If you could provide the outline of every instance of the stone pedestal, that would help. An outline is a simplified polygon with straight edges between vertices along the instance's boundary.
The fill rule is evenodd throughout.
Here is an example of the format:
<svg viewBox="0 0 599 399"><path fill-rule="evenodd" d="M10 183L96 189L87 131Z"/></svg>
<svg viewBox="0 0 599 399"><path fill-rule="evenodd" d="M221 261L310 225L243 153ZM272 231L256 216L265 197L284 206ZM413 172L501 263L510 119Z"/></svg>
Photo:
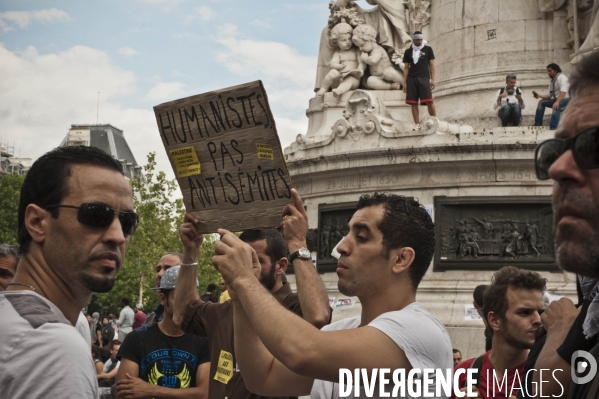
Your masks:
<svg viewBox="0 0 599 399"><path fill-rule="evenodd" d="M492 108L493 96L505 83L505 76L509 73L515 73L518 77L517 85L522 89L526 107L523 111L524 117L534 115L537 103L532 94L533 89L540 93L546 93L549 80L546 74L546 66L553 62L559 64L567 75L570 71L570 54L574 52L566 43L569 36L566 20L566 11L562 9L549 13L540 12L537 1L523 0L440 0L432 2L429 43L435 52L436 76L437 89L434 93L438 116L444 120L469 124L478 130L490 126L485 119L498 115Z"/></svg>
<svg viewBox="0 0 599 399"><path fill-rule="evenodd" d="M298 189L306 205L311 227L318 227L318 205L355 202L361 194L385 191L415 197L423 204L432 206L435 196L459 197L478 196L550 196L552 181L538 181L534 175L533 152L537 144L554 136L547 128L529 127L494 128L456 133L422 133L412 137L413 131L405 132L407 136L388 138L378 133L339 137L330 133L327 139L304 144L294 143L284 151L294 187ZM464 357L473 356L483 350L482 321L465 321L464 305L472 303L472 292L477 285L489 283L494 270L458 270L435 272L431 265L418 290L417 299L447 327L455 347L462 342L465 336L480 336L480 346L462 344ZM548 292L576 299L575 279L572 274L545 271L540 273L548 279ZM330 297L343 298L337 289L337 277L335 273L324 273L322 277ZM334 310L333 320L359 315L361 309L359 302L345 311ZM334 125L332 116L326 123L322 122L320 131L325 132L324 126ZM335 108L324 108L323 116ZM288 278L294 284L294 275ZM312 101L311 105L317 104L318 99ZM316 135L311 138L325 138Z"/></svg>

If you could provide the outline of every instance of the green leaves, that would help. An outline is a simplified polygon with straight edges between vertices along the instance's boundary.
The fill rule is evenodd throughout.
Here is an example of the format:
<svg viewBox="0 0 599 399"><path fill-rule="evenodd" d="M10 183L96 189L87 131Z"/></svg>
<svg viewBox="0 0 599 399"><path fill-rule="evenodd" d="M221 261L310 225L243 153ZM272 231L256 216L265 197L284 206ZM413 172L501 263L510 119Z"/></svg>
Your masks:
<svg viewBox="0 0 599 399"><path fill-rule="evenodd" d="M0 178L0 243L4 243L16 245L17 243L17 235L18 223L17 221L20 190L24 180L24 176L17 174L8 174Z"/></svg>

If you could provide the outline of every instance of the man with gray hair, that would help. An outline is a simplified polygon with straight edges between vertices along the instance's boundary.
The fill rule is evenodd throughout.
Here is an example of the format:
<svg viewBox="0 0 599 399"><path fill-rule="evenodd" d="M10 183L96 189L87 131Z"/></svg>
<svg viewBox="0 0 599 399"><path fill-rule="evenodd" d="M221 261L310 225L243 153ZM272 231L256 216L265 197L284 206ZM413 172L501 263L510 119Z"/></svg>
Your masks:
<svg viewBox="0 0 599 399"><path fill-rule="evenodd" d="M579 351L587 351L595 362L599 359L599 295L595 295L599 287L599 157L599 52L595 51L577 64L571 76L570 92L572 97L555 132L555 138L542 142L535 151L536 177L541 180L553 180L552 204L553 208L556 260L561 269L577 274L583 299L581 309L576 309L571 301L564 298L550 303L542 317L542 323L547 332L546 342L535 364L535 370L545 369L562 370L554 376L561 386L556 386L555 396L570 386L569 398L596 398L599 394L599 377L593 378L581 362L591 361L575 354ZM544 395L551 396L549 384L546 380L542 387ZM538 382L543 381L539 371L532 377ZM585 374L578 374L583 369Z"/></svg>
<svg viewBox="0 0 599 399"><path fill-rule="evenodd" d="M519 126L521 119L521 112L525 107L524 101L522 97L522 92L516 85L517 76L514 74L508 74L506 77L506 85L497 91L493 105L493 109L495 110L499 109L498 115L501 121L503 127L507 127L510 123L514 126Z"/></svg>
<svg viewBox="0 0 599 399"><path fill-rule="evenodd" d="M17 246L8 244L0 244L0 291L4 291L10 282L11 283L16 273L17 268L20 258L20 254Z"/></svg>

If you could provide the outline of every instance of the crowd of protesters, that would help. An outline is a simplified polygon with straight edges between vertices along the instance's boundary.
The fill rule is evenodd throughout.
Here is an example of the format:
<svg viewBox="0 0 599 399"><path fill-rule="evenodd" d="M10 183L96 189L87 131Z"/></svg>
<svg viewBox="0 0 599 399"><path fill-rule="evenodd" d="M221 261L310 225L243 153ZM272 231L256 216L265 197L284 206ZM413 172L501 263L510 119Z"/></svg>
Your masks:
<svg viewBox="0 0 599 399"><path fill-rule="evenodd" d="M132 194L120 163L94 147L65 147L50 151L34 162L22 186L18 215L18 248L0 244L0 346L0 396L8 398L39 398L54 397L97 398L99 385L118 398L186 397L205 398L310 397L323 399L341 397L340 369L390 370L449 369L456 373L457 386L450 397L461 397L470 390L479 398L524 398L544 396L580 398L599 397L599 377L586 378L581 367L599 359L599 163L599 51L578 63L568 82L568 94L549 98L560 109L564 100L569 103L558 124L555 137L538 145L534 160L538 179L554 181L552 197L556 259L561 269L577 274L579 301L546 296L546 280L537 272L506 266L495 272L490 282L473 290L474 305L484 321L486 352L465 360L460 349L452 347L446 328L416 300L419 285L427 271L435 250L434 225L428 213L415 199L381 193L361 195L344 239L336 246L338 285L341 294L359 298L362 315L332 322L327 291L313 265L307 245L308 218L299 193L293 189L291 202L282 210L280 232L274 229L246 230L239 236L221 228L212 263L222 275L221 288L227 294L218 301L213 283L200 297L196 275L203 235L197 232L198 217L188 213L179 229L183 253L170 252L157 259L155 279L159 306L146 317L140 302L132 310L129 298L123 298L119 317L94 313L83 319L81 312L93 293L111 290L139 220L133 208ZM551 64L553 95L566 86L558 71ZM420 392L436 390L438 374L420 380ZM283 274L292 264L298 291L293 293ZM380 391L391 392L392 382L380 380ZM508 75L506 88L515 89L515 76ZM474 383L466 377L466 369L475 371ZM498 93L497 106L511 94ZM582 351L588 353L582 364L576 355ZM357 388L349 397L360 397ZM417 397L405 392L399 397Z"/></svg>

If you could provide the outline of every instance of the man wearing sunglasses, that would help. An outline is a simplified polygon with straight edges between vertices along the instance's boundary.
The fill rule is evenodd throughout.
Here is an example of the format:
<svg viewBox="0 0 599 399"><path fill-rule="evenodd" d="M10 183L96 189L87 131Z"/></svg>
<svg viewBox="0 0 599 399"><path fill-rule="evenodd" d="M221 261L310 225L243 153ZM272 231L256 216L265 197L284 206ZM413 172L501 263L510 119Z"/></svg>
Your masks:
<svg viewBox="0 0 599 399"><path fill-rule="evenodd" d="M546 343L538 357L535 368L564 369L561 381L566 390L571 385L569 397L582 398L597 397L597 381L572 384L570 367L578 368L574 354L578 350L590 351L596 362L599 358L599 298L596 294L599 288L599 52L594 52L578 64L571 77L570 93L572 98L553 139L540 143L535 152L535 164L537 176L540 180L554 179L552 196L555 238L555 249L558 265L564 270L577 273L583 299L582 310L570 305L569 310L558 311L551 308L560 305L559 301L551 304L542 318L547 334ZM544 395L551 395L547 389L543 388ZM540 381L540 376L534 375L535 381Z"/></svg>
<svg viewBox="0 0 599 399"><path fill-rule="evenodd" d="M120 163L104 152L94 147L75 146L55 149L45 154L35 162L25 178L21 191L18 214L18 238L22 257L16 275L5 291L0 293L0 383L3 398L35 398L58 397L87 398L97 397L97 384L96 373L89 346L74 326L83 307L88 303L93 292L107 292L112 288L129 243L137 225L137 216L133 210L132 193ZM47 370L63 370L50 377Z"/></svg>

